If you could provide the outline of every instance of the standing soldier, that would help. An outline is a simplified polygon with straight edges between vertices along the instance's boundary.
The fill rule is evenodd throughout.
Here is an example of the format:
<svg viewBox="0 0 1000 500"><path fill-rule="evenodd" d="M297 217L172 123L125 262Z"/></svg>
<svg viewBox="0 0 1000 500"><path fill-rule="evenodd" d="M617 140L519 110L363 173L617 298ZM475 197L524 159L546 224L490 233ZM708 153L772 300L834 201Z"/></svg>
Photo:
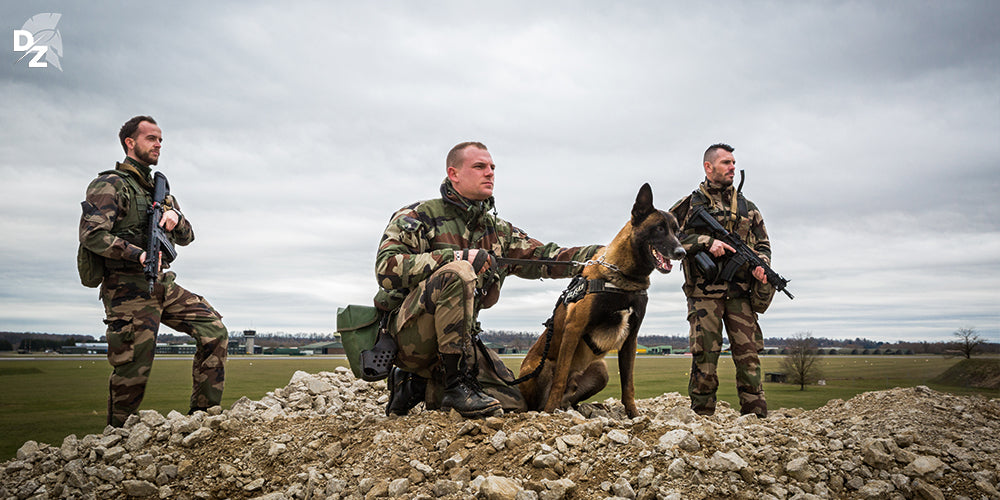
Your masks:
<svg viewBox="0 0 1000 500"><path fill-rule="evenodd" d="M763 338L757 317L775 291L767 282L763 267L747 269L745 265L735 273L731 281L719 282L697 263L698 253L705 252L711 255L718 269L724 269L726 260L735 251L731 246L710 236L705 229L690 227L690 217L694 209L702 207L730 232L737 236L769 264L771 253L769 240L760 211L733 186L735 167L734 148L726 144L713 144L706 151L702 160L706 178L693 193L677 202L671 209L687 236L681 241L688 255L683 262L685 281L683 289L687 298L691 353L693 357L689 385L689 394L694 412L703 415L712 415L715 410L718 383L717 366L722 347L722 330L724 325L730 340L736 375L741 414L754 414L763 419L767 414L767 406L761 380L761 372L758 353L763 347ZM755 297L765 297L759 302Z"/></svg>
<svg viewBox="0 0 1000 500"><path fill-rule="evenodd" d="M478 312L497 303L504 280L509 273L526 279L569 277L580 270L577 265L544 265L531 263L499 267L493 256L537 260L584 261L593 256L601 246L562 248L553 243L543 244L496 215L493 194L495 165L485 145L478 142L464 142L455 146L446 157L446 178L440 186L441 197L406 206L395 213L382 236L376 260L376 273L380 290L374 301L381 310L394 312L389 327L400 348L389 381L391 396L385 412L403 415L425 398L425 389L430 384L427 394L437 394L433 386L443 382L443 394L428 396L428 407L453 408L468 419L488 415L503 407L510 409L524 403L518 390L482 390L476 379L476 355L473 336L479 332Z"/></svg>
<svg viewBox="0 0 1000 500"><path fill-rule="evenodd" d="M118 135L127 157L113 169L103 172L88 186L82 208L79 237L81 245L78 262L84 285L101 286L100 293L106 312L108 359L113 368L109 381L108 424L120 428L130 415L137 412L143 397L154 357L157 332L161 323L193 337L197 344L193 367L193 387L189 414L221 403L224 381L224 366L227 356L228 334L219 314L204 298L188 291L175 283L175 272L161 272L170 265L163 261L151 294L142 264L148 259L160 259L159 255L146 255L149 215L153 186L151 166L158 163L162 140L162 131L150 116L135 116L122 126ZM194 234L190 223L173 198L168 195L160 225L173 243L184 246L194 240Z"/></svg>

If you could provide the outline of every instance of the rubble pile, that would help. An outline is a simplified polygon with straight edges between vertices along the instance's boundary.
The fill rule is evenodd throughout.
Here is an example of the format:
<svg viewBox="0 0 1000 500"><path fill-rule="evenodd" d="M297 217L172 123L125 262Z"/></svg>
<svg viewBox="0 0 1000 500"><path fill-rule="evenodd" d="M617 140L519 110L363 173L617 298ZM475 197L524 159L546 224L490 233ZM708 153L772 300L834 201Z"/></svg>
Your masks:
<svg viewBox="0 0 1000 500"><path fill-rule="evenodd" d="M705 498L794 499L835 498L1000 499L1000 400L936 392L922 387L864 393L848 401L835 400L816 410L774 409L766 420L742 415L722 403L713 417L696 416L688 407L688 399L676 392L637 402L642 415L630 420L617 400L581 405L578 411L513 414L467 421L456 414L424 410L421 404L406 417L385 417L386 384L357 381L346 367L330 372L296 373L287 386L270 392L258 402L243 398L226 410L218 407L191 416L144 411L130 418L123 429L107 428L101 435L69 436L54 445L26 441L14 459L0 465L0 498L33 499L58 498L175 498L364 499L381 497L439 499L690 499Z"/></svg>

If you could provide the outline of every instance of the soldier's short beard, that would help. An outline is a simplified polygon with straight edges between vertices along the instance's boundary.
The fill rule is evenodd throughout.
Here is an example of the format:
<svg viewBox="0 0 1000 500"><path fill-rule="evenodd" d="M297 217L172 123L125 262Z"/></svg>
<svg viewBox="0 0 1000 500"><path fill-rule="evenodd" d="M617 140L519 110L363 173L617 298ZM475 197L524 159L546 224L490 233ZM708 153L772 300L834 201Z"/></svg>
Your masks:
<svg viewBox="0 0 1000 500"><path fill-rule="evenodd" d="M150 157L151 150L146 152L142 152L136 151L137 158L148 165L157 165L158 157L156 158Z"/></svg>

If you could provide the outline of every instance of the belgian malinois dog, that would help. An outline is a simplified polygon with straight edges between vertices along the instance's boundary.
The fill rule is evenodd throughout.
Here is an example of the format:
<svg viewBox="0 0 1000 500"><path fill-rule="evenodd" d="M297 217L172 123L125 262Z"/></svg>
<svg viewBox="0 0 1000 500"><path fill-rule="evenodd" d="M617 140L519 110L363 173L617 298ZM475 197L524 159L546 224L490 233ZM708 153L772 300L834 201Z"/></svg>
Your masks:
<svg viewBox="0 0 1000 500"><path fill-rule="evenodd" d="M551 412L558 408L574 407L602 390L609 380L605 356L609 351L617 350L623 403L629 417L637 416L633 378L638 332L647 306L649 277L654 269L667 274L672 268L670 259L680 260L685 254L678 237L679 229L678 222L672 214L653 208L651 188L648 183L640 187L629 221L608 246L601 250L572 282L560 298L546 331L530 349L520 367L520 376L531 373L542 364L539 374L518 385L529 409Z"/></svg>

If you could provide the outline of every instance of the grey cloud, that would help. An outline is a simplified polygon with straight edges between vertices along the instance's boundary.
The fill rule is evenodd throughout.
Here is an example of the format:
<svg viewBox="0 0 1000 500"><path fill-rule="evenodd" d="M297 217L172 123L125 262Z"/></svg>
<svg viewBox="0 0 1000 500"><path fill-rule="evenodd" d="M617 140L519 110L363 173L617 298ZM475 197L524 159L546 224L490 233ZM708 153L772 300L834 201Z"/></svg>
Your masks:
<svg viewBox="0 0 1000 500"><path fill-rule="evenodd" d="M115 133L132 114L153 114L165 129L162 167L195 226L196 240L176 263L181 283L210 299L233 329L331 332L337 305L368 302L375 289L372 257L390 213L411 201L437 196L446 150L462 140L483 140L498 163L498 212L539 239L571 245L608 242L623 225L640 184L651 182L657 207L666 209L701 181L701 151L715 141L731 142L748 177L745 191L762 209L774 244L776 270L791 279L796 301L781 297L762 321L766 336L812 331L816 336L946 340L956 328L970 324L994 338L1000 336L998 200L1000 43L993 27L1000 9L992 2L870 4L861 2L684 4L679 2L508 4L473 7L451 2L367 4L342 2L280 5L263 2L153 5L56 3L44 9L62 13L63 73L0 64L1 113L0 174L0 233L17 236L0 240L0 329L102 334L101 309L93 291L78 286L72 265L79 205L87 181L123 156ZM509 280L500 305L482 315L485 328L539 331L564 283ZM644 332L682 334L687 330L679 272L654 278ZM36 6L3 6L0 12L15 30Z"/></svg>

